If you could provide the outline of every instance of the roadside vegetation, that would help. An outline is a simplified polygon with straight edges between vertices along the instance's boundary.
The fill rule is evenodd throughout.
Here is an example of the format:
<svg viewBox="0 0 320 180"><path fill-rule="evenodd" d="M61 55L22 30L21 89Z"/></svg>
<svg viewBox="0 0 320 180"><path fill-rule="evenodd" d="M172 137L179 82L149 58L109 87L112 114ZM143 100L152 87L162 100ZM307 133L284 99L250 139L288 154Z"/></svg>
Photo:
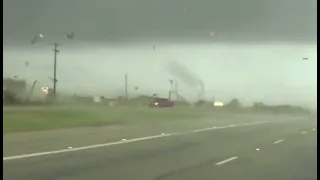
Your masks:
<svg viewBox="0 0 320 180"><path fill-rule="evenodd" d="M269 106L259 103L260 104L255 103L252 107L242 107L240 103L235 99L223 107L215 107L208 105L195 106L185 105L177 105L172 108L148 108L146 104L140 104L140 106L133 106L133 102L126 104L120 104L111 107L107 105L99 104L78 104L42 106L4 106L3 115L3 132L6 133L32 131L47 130L93 126L101 126L142 123L152 123L170 121L178 121L195 120L203 118L219 118L219 116L225 116L231 115L235 116L248 113L251 114L279 114L300 115L311 114L306 108L287 105Z"/></svg>

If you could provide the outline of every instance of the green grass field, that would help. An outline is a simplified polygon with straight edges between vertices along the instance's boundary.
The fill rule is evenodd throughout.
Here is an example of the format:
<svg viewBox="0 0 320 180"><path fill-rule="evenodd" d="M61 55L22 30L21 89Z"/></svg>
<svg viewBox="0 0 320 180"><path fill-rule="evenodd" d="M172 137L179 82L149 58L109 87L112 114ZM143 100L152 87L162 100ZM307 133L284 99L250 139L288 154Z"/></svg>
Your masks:
<svg viewBox="0 0 320 180"><path fill-rule="evenodd" d="M51 107L42 107L26 108L20 107L22 108L4 108L3 119L3 133L14 132L19 132L32 131L47 130L67 128L90 126L101 126L122 124L141 123L151 123L159 121L186 120L189 119L202 117L203 114L193 109L161 109L139 108L102 108L98 107L94 108L73 108L61 107L57 108Z"/></svg>
<svg viewBox="0 0 320 180"><path fill-rule="evenodd" d="M249 109L243 109L239 111L231 111L226 109L222 109L181 107L157 109L153 109L144 107L112 107L90 106L85 107L83 106L74 106L39 107L4 107L3 114L3 132L7 133L48 130L71 128L78 127L101 126L144 123L142 124L172 121L196 120L204 118L227 118L225 117L233 118L237 116L241 116L244 114L249 114L254 115L258 113ZM265 114L275 114L273 113L262 113Z"/></svg>

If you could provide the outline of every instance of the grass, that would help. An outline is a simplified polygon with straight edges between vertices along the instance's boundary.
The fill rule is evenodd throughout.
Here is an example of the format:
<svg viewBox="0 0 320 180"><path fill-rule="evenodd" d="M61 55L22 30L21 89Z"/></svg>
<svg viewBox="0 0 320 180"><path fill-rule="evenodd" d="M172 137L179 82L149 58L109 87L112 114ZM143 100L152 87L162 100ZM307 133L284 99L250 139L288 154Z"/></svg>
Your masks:
<svg viewBox="0 0 320 180"><path fill-rule="evenodd" d="M75 106L69 107L65 106L47 107L37 107L4 107L3 116L3 133L9 133L20 132L49 130L71 128L79 127L100 126L143 123L152 123L168 121L172 121L195 120L210 117L212 118L217 117L234 117L243 114L254 114L256 113L261 114L261 112L255 112L250 109L244 109L240 111L230 111L226 109L198 108L179 107L159 109L153 109L142 107L100 107L96 107L92 106L88 107L80 106L79 107ZM268 114L275 114L273 113L265 113Z"/></svg>
<svg viewBox="0 0 320 180"><path fill-rule="evenodd" d="M99 126L115 125L120 124L143 123L151 123L161 121L184 120L203 116L195 110L169 109L160 109L138 108L65 108L59 108L45 107L39 108L14 108L4 109L3 118L3 133L21 132L32 131L48 130L70 128L76 127Z"/></svg>

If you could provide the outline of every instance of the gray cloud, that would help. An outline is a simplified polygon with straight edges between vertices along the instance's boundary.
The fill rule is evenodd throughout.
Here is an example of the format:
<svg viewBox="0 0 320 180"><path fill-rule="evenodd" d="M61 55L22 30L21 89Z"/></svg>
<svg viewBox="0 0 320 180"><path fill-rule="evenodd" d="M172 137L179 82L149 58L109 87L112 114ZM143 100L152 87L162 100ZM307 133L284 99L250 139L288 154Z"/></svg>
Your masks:
<svg viewBox="0 0 320 180"><path fill-rule="evenodd" d="M157 39L163 39L193 41L201 41L210 40L209 32L216 32L215 41L270 41L284 40L287 41L315 41L316 35L316 0L222 0L128 0L56 0L52 1L46 0L4 0L4 35L5 41L16 40L24 40L29 39L40 31L54 39L64 39L63 34L69 31L76 31L78 40L91 41L123 41Z"/></svg>
<svg viewBox="0 0 320 180"><path fill-rule="evenodd" d="M144 94L156 93L166 97L168 90L168 79L173 78L163 66L163 62L169 59L177 61L199 77L201 83L192 77L192 84L202 83L206 91L204 98L227 101L235 97L250 104L255 101L263 101L267 103L290 103L316 106L317 74L316 28L317 12L315 0L154 0L11 0L4 0L4 33L4 76L13 76L17 74L31 82L37 78L39 86L49 86L53 83L47 78L52 75L52 63L53 57L52 46L45 46L54 41L65 41L67 32L76 32L75 41L66 43L62 42L61 51L58 57L58 91L74 93L112 95L123 95L123 75L128 72L130 89L139 85L139 93ZM179 93L197 100L197 94L185 83L179 83ZM39 32L44 34L43 42L31 46L30 41ZM309 57L308 62L300 59L305 56ZM29 61L29 66L25 67L25 61ZM209 36L213 31L216 36Z"/></svg>

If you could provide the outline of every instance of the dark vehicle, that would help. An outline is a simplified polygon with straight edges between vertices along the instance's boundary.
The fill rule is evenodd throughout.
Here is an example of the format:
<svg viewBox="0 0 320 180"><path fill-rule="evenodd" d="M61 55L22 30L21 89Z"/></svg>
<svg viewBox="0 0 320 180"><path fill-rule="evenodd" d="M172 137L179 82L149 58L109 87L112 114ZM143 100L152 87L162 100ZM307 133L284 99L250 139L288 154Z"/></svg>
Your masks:
<svg viewBox="0 0 320 180"><path fill-rule="evenodd" d="M168 99L164 98L157 98L149 104L149 107L153 108L157 107L161 108L162 107L173 107L174 105L174 103Z"/></svg>

